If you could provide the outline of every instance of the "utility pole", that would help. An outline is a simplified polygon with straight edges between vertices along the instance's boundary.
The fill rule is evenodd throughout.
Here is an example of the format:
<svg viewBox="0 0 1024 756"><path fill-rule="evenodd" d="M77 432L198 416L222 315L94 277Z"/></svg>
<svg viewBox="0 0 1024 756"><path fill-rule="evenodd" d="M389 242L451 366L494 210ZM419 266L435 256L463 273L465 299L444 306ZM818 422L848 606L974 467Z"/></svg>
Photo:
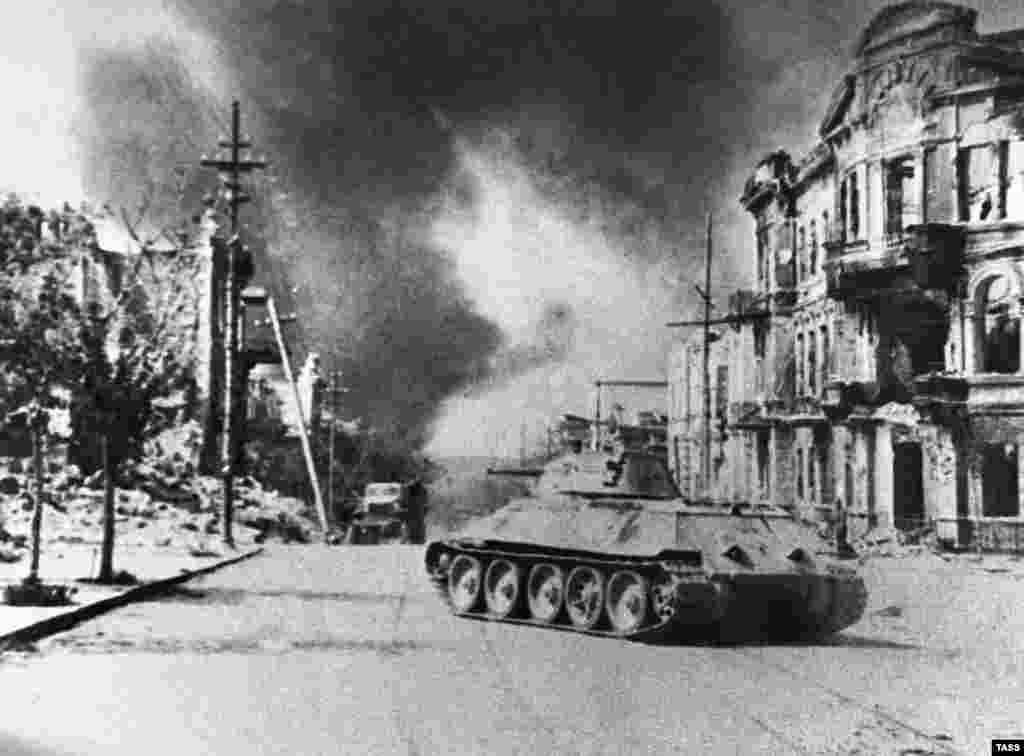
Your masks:
<svg viewBox="0 0 1024 756"><path fill-rule="evenodd" d="M226 246L227 262L225 270L224 293L225 312L224 317L225 339L223 436L222 441L223 513L223 543L230 548L234 546L233 529L234 468L236 463L240 374L238 368L240 291L238 269L247 252L239 239L239 207L252 199L242 191L241 176L266 167L265 161L242 158L242 151L250 149L253 144L241 135L240 106L237 100L232 103L232 129L230 138L218 141L218 147L231 151L229 157L218 156L211 159L204 155L200 162L201 166L215 168L220 175L225 197L229 210L231 236Z"/></svg>
<svg viewBox="0 0 1024 756"><path fill-rule="evenodd" d="M712 215L710 211L707 216L705 281L703 290L699 285L694 286L704 303L703 340L703 397L704 409L703 450L702 461L705 495L710 496L711 488L711 415L710 356L711 330L711 312L712 306L710 293L711 283L712 241Z"/></svg>
<svg viewBox="0 0 1024 756"><path fill-rule="evenodd" d="M280 319L277 312L274 299L270 296L267 303L269 317L281 357L287 380L292 389L299 421L300 438L316 506L325 541L328 537L329 525L324 502L322 497L320 483L314 463L307 424L306 414L302 405L302 399L296 382L287 348L283 338Z"/></svg>
<svg viewBox="0 0 1024 756"><path fill-rule="evenodd" d="M339 411L339 395L349 390L341 385L341 372L334 369L331 376L330 386L331 400L331 419L329 435L328 487L328 509L332 518L336 517L334 490L336 439L336 430Z"/></svg>

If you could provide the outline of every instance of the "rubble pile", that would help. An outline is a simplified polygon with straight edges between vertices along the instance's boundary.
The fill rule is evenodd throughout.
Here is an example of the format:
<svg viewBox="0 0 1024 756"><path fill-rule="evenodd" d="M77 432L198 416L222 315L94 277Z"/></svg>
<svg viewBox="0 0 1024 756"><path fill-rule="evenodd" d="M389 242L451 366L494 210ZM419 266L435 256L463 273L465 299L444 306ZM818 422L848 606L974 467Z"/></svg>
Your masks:
<svg viewBox="0 0 1024 756"><path fill-rule="evenodd" d="M170 454L155 461L151 459L126 466L121 470L115 505L117 545L126 546L185 549L197 556L217 554L221 533L222 481L217 478L196 475L183 455ZM44 489L46 500L42 530L43 544L64 543L100 544L102 536L103 482L101 472L84 477L75 465L66 465L47 474ZM258 481L246 476L235 479L235 539L241 546L273 539L301 543L311 541L316 525L307 515L305 502L262 487ZM24 472L13 472L9 468L0 474L0 561L19 561L27 552L34 502L31 477Z"/></svg>
<svg viewBox="0 0 1024 756"><path fill-rule="evenodd" d="M916 556L927 553L943 556L943 549L937 538L934 528L931 525L908 531L904 531L894 528L884 528L870 530L852 542L852 546L862 560L873 558L900 558Z"/></svg>

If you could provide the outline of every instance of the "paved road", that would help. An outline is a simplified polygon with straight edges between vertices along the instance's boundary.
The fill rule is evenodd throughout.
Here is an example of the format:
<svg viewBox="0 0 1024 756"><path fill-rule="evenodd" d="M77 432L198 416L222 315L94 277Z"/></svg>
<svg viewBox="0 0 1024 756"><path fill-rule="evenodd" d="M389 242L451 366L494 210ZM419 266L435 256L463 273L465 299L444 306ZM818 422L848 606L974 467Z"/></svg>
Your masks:
<svg viewBox="0 0 1024 756"><path fill-rule="evenodd" d="M284 547L195 583L173 598L125 609L41 644L38 654L4 658L0 666L4 704L0 727L0 752L15 754L242 754L246 756L324 754L816 754L920 754L987 753L990 737L1021 733L1020 658L974 646L959 627L942 625L943 602L993 577L964 573L951 592L927 602L913 570L886 594L907 609L873 616L828 645L742 647L655 647L449 617L422 574L420 548L392 547ZM939 629L921 638L908 618ZM1020 625L1004 629L1013 644L1020 640ZM1006 598L1020 595L1021 581L1010 581Z"/></svg>

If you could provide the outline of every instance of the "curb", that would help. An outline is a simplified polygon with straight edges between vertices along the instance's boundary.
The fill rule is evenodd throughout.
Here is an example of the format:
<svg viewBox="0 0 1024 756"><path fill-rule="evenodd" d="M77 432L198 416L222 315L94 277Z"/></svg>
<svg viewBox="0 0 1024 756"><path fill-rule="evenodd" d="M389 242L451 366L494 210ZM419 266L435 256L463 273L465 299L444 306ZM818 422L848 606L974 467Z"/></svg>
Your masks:
<svg viewBox="0 0 1024 756"><path fill-rule="evenodd" d="M195 570L185 571L177 575L144 583L118 594L92 602L68 611L30 624L6 634L0 635L0 653L21 645L33 643L55 634L69 630L81 623L131 603L144 601L155 597L180 584L254 557L262 553L264 548L257 548L239 555L213 563Z"/></svg>

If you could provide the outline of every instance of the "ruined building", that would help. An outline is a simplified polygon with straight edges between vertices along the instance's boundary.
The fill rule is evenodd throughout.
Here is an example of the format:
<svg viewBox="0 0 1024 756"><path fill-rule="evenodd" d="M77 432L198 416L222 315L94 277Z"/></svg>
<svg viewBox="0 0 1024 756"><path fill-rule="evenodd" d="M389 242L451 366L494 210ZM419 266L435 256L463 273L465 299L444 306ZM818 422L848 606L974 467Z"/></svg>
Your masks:
<svg viewBox="0 0 1024 756"><path fill-rule="evenodd" d="M162 397L162 406L180 419L195 418L205 430L203 454L213 460L217 455L223 385L223 328L220 316L223 306L216 268L223 256L216 248L224 243L217 237L217 226L209 216L188 234L155 245L125 244L126 234L104 215L70 208L46 213L34 206L26 206L14 196L0 204L0 273L8 286L33 298L45 275L54 275L83 309L97 303L103 311L113 311L129 292L134 308L141 308L163 326L161 332L167 349L175 354L193 378L193 389L188 396ZM106 248L104 229L119 231L121 252ZM82 448L83 459L96 457L99 451ZM76 444L89 446L88 440L76 439Z"/></svg>
<svg viewBox="0 0 1024 756"><path fill-rule="evenodd" d="M873 527L913 528L934 524L938 537L948 545L1011 549L1023 543L1021 443L1024 439L1024 374L1020 323L1024 293L1024 31L979 35L974 10L939 2L910 2L883 9L859 36L850 73L839 82L820 124L818 144L797 160L780 150L756 165L740 199L756 227L749 252L755 289L738 293L713 328L710 371L711 426L705 429L701 333L686 333L671 354L669 457L686 496L724 501L768 502L827 520L841 504L855 533ZM712 439L710 466L701 457L705 437Z"/></svg>

